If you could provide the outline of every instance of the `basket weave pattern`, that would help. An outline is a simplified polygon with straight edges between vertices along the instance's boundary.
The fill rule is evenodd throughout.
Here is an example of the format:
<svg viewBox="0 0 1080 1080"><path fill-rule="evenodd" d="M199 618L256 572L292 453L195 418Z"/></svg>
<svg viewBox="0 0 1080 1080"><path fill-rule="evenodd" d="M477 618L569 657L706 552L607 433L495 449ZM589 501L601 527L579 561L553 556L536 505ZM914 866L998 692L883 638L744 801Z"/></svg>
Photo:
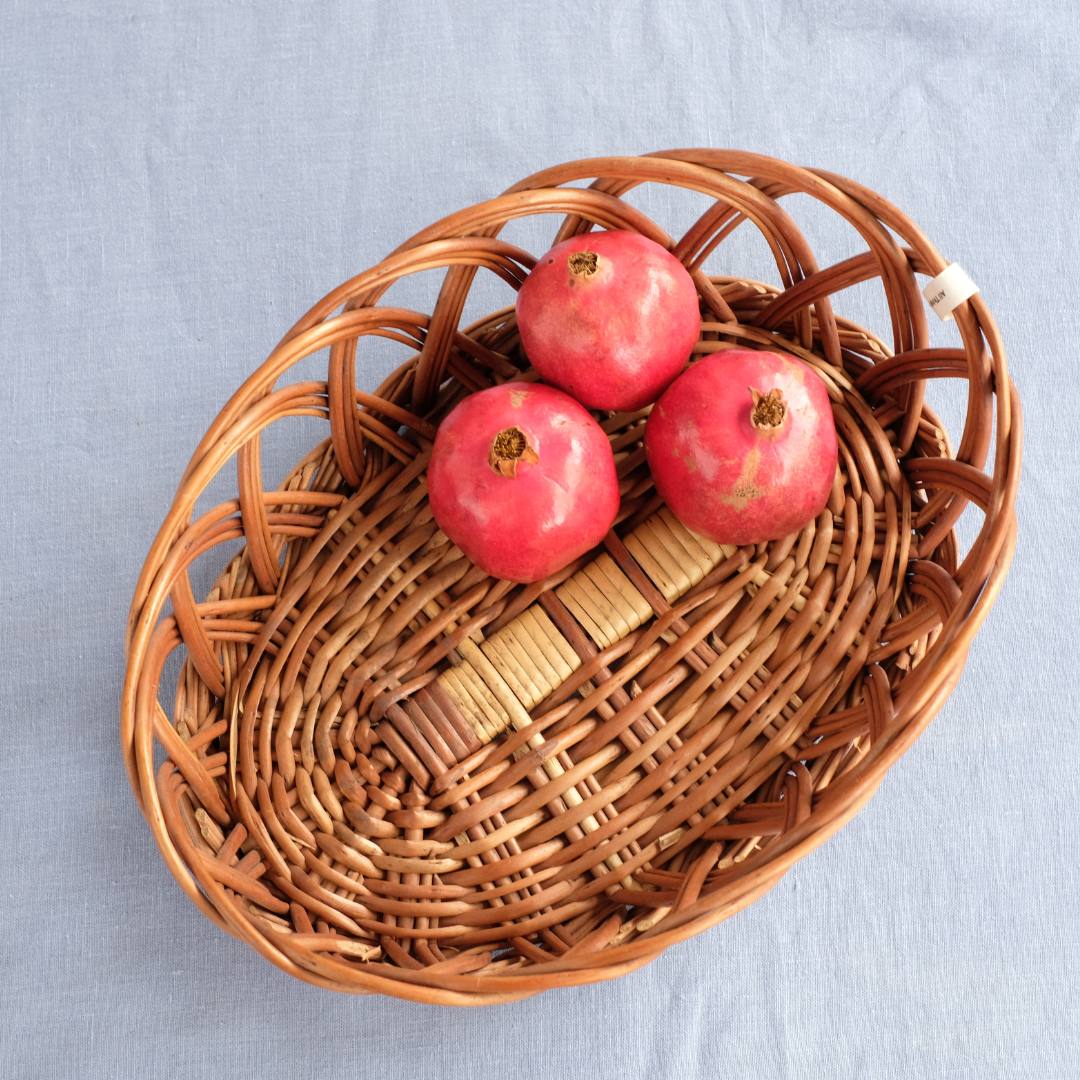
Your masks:
<svg viewBox="0 0 1080 1080"><path fill-rule="evenodd" d="M936 275L946 263L908 218L872 192L841 177L738 151L691 150L569 163L532 176L501 196L445 218L318 302L228 402L196 450L139 579L129 622L120 732L130 779L169 869L203 912L286 971L324 987L447 1003L488 1003L621 974L750 903L860 808L955 686L971 640L996 595L1014 547L1020 411L994 321L978 295L955 311L955 347L932 348L916 275ZM486 577L437 530L426 501L425 470L436 424L466 393L509 378L534 377L521 352L512 307L459 330L465 299L479 269L519 287L534 257L498 238L506 221L536 213L565 215L556 240L594 227L636 230L667 246L689 267L700 292L704 329L695 356L739 345L784 350L814 366L828 385L842 449L830 504L814 523L783 541L740 548L718 546L686 531L655 496L641 446L645 413L605 415L624 495L619 519L601 547L545 582L525 587ZM782 200L802 191L841 215L864 240L865 253L821 269ZM276 489L262 478L259 433L281 418L302 415L327 420L330 432ZM738 227L760 229L775 258L781 287L706 274L701 264ZM706 195L703 215L677 240L620 197L640 183L674 184ZM876 278L892 317L890 345L833 313L831 294ZM923 395L928 379L966 380L966 422L955 455ZM372 334L401 344L404 362L374 394L356 389L356 346ZM447 271L431 315L381 304L394 281L430 268ZM245 543L201 603L192 593L190 566L237 538ZM192 520L198 496L225 469L235 469L237 497ZM326 381L282 383L291 366L329 348ZM953 527L965 509L983 515L976 540L961 559ZM164 665L178 648L183 659L174 702L158 701Z"/></svg>

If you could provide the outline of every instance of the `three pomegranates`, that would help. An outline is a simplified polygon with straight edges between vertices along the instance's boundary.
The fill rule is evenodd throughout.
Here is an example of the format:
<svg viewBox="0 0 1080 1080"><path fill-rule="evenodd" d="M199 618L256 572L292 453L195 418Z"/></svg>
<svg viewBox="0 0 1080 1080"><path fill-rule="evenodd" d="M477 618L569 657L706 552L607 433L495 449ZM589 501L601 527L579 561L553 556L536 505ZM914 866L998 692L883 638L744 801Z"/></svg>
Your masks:
<svg viewBox="0 0 1080 1080"><path fill-rule="evenodd" d="M788 355L735 347L710 355L683 371L702 328L696 288L687 270L665 249L637 233L613 231L581 234L555 246L538 263L519 291L516 313L524 351L541 376L555 386L514 381L474 393L457 405L439 426L428 469L429 502L437 524L475 564L493 576L523 583L546 579L600 543L619 513L619 488L613 453L605 432L585 408L630 411L656 402L645 427L644 449L657 491L687 528L722 544L743 545L781 538L805 526L826 507L836 473L838 446L826 384L811 367Z"/></svg>

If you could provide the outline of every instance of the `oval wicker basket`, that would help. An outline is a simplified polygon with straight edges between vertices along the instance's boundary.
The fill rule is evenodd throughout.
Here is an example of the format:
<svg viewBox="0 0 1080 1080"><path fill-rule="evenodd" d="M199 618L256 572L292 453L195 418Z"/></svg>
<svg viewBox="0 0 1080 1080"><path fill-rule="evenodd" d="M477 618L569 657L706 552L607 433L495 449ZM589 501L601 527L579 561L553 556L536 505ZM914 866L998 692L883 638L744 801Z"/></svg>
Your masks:
<svg viewBox="0 0 1080 1080"><path fill-rule="evenodd" d="M916 275L935 275L947 265L918 229L891 204L853 181L746 152L685 150L573 162L535 174L497 198L446 217L319 301L236 392L199 443L140 576L130 615L120 734L132 785L170 871L205 914L287 972L323 987L452 1004L490 1003L623 974L750 903L857 811L948 696L1012 557L1021 442L1019 408L993 318L978 295L956 309L953 348L932 348ZM623 493L621 516L602 547L542 584L524 587L485 577L436 529L426 503L424 470L436 423L466 393L525 371L511 306L461 331L458 320L480 267L519 287L534 258L497 237L508 220L538 213L565 215L558 238L596 227L637 230L670 247L695 276L704 316L697 356L737 345L788 350L816 367L830 389L842 448L829 507L800 534L759 547L722 548L685 531L655 496L640 445L644 414L602 416L616 454ZM848 221L866 251L821 269L781 199L805 192ZM329 433L276 489L264 484L259 433L279 419L301 415L328 420ZM775 259L782 288L703 272L702 262L740 225L761 231ZM705 195L702 216L677 240L620 197L641 183L677 185ZM832 293L878 279L891 316L891 345L832 312ZM967 418L955 456L923 396L927 379L966 380ZM355 388L356 344L371 334L400 343L405 361L374 394ZM431 315L381 304L394 281L430 268L447 271ZM245 542L202 603L193 597L190 566L235 539ZM235 458L237 497L192 520L196 500ZM283 382L293 364L328 348L326 381ZM961 557L953 527L968 506L983 514L974 544ZM176 649L183 656L171 713L158 701L164 666Z"/></svg>

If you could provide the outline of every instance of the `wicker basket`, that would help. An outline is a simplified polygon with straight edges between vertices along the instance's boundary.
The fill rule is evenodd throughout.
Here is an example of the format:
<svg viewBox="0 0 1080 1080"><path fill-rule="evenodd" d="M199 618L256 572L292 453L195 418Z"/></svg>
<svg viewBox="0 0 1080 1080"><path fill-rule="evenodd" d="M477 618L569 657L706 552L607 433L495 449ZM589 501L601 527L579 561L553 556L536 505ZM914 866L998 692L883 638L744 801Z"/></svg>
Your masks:
<svg viewBox="0 0 1080 1080"><path fill-rule="evenodd" d="M740 151L680 150L651 156L578 161L535 174L499 197L441 220L318 302L230 399L197 448L137 583L127 634L128 666L121 711L122 745L133 788L170 871L205 914L287 972L326 988L456 1004L491 1003L622 974L749 904L856 812L948 696L1012 557L1021 441L1019 408L994 320L978 295L955 311L956 347L932 349L916 275L935 275L947 265L914 225L880 196L844 178ZM534 259L497 237L508 220L537 213L565 214L559 238L595 227L637 230L670 247L695 276L705 321L697 355L739 345L787 350L815 366L829 386L842 447L828 509L800 534L759 547L721 548L684 530L655 496L640 444L645 414L603 416L622 478L622 514L602 547L544 583L524 587L485 577L434 526L423 481L435 424L465 394L525 370L511 307L459 330L465 299L480 267L519 287ZM866 252L822 270L780 199L802 191L843 217L865 242ZM330 432L276 489L263 483L259 434L278 419L300 415L327 419ZM783 288L703 272L702 261L739 225L761 230L775 258ZM619 197L640 183L677 185L706 195L702 216L678 241ZM869 279L880 280L892 319L892 346L833 313L829 295ZM401 343L405 361L374 394L355 389L356 343L370 334ZM927 379L966 379L968 412L956 455L923 396ZM380 304L396 280L430 268L447 270L432 315ZM245 542L203 602L194 599L189 567L238 537ZM237 497L192 521L196 498L235 460ZM293 364L329 346L327 381L281 382ZM953 525L971 503L983 514L976 540L961 559ZM172 713L158 701L164 665L176 649L184 650Z"/></svg>

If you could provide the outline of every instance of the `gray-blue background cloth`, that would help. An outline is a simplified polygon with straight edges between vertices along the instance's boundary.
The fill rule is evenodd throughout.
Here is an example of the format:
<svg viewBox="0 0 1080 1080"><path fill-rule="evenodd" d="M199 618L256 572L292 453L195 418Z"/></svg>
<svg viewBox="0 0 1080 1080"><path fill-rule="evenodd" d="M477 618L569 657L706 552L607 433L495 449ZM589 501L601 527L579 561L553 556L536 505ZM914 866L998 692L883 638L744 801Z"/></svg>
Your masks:
<svg viewBox="0 0 1080 1080"><path fill-rule="evenodd" d="M0 709L0 1075L13 1077L593 1078L657 1077L1064 1078L1078 1076L1078 596L1078 165L1080 161L1080 8L1064 3L810 0L800 3L303 3L7 0L0 8ZM125 783L116 734L124 623L137 572L193 447L229 394L312 302L425 225L550 164L588 155L708 145L750 148L852 176L893 199L976 278L1002 327L1026 409L1027 439L1017 562L950 702L863 813L752 908L626 978L488 1010L453 1010L330 994L291 980L204 920L169 877ZM824 264L858 250L850 230L800 199L788 204ZM708 264L715 271L776 276L763 245L744 228ZM266 439L265 474L273 481L319 437L313 420ZM677 235L701 209L700 199L649 189L631 198ZM882 304L871 287L837 296L836 309L885 332ZM401 354L361 351L360 383L371 389ZM557 223L545 218L506 233L539 255ZM428 275L394 293L404 306L430 306L438 281ZM940 382L930 392L954 433L962 422L961 399ZM509 302L509 291L488 274L469 315Z"/></svg>

